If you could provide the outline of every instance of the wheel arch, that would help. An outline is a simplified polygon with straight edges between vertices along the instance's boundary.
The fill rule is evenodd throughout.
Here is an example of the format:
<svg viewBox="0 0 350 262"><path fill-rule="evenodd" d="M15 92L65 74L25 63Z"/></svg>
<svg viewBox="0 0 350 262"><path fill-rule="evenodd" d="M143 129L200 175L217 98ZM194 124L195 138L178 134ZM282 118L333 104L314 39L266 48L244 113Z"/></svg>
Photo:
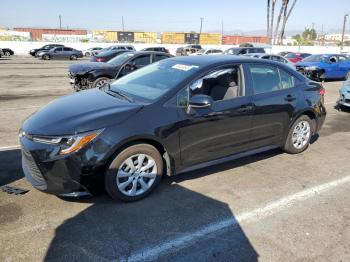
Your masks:
<svg viewBox="0 0 350 262"><path fill-rule="evenodd" d="M309 108L310 109L305 109L299 112L294 116L292 121L291 122L289 126L288 131L289 133L289 130L293 125L297 119L303 115L305 115L309 117L313 122L314 125L313 130L314 133L317 128L318 123L317 118L317 116L313 109Z"/></svg>
<svg viewBox="0 0 350 262"><path fill-rule="evenodd" d="M175 160L172 157L168 152L166 148L163 144L162 142L155 138L150 136L147 136L143 137L136 137L128 139L118 144L111 155L108 158L108 160L106 164L107 169L109 165L118 154L125 149L130 146L138 144L148 144L154 146L160 154L163 160L164 166L164 173L168 176L175 174L174 168L174 164Z"/></svg>

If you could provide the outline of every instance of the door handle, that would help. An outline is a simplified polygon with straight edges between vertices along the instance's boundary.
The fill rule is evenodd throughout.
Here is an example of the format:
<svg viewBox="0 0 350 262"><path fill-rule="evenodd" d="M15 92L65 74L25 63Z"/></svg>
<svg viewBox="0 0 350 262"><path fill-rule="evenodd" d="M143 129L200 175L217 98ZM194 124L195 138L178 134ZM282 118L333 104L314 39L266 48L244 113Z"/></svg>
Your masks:
<svg viewBox="0 0 350 262"><path fill-rule="evenodd" d="M296 97L293 96L289 94L290 95L288 95L283 99L288 102L292 102L292 101L296 100Z"/></svg>
<svg viewBox="0 0 350 262"><path fill-rule="evenodd" d="M253 108L253 106L251 105L242 105L237 111L241 113L251 111Z"/></svg>

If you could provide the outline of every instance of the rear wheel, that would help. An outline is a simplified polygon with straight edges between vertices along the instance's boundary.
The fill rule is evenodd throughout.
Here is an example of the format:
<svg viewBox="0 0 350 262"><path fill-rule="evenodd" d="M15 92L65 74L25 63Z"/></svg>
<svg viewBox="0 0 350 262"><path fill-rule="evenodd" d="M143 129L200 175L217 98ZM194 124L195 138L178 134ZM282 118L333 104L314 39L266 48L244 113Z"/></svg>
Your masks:
<svg viewBox="0 0 350 262"><path fill-rule="evenodd" d="M77 55L71 55L70 58L70 60L77 60L78 56L77 58Z"/></svg>
<svg viewBox="0 0 350 262"><path fill-rule="evenodd" d="M86 52L85 55L86 57L90 57L91 55L91 53L90 52Z"/></svg>
<svg viewBox="0 0 350 262"><path fill-rule="evenodd" d="M163 161L161 156L156 148L148 144L137 144L128 147L119 153L109 166L105 176L105 188L108 194L114 199L129 202L135 201L143 198L149 194L156 187L160 180L163 172Z"/></svg>
<svg viewBox="0 0 350 262"><path fill-rule="evenodd" d="M98 78L93 82L92 87L95 88L99 88L110 82L110 79L106 77L101 77L99 78Z"/></svg>
<svg viewBox="0 0 350 262"><path fill-rule="evenodd" d="M8 51L7 51L3 54L6 56L11 56L11 53Z"/></svg>
<svg viewBox="0 0 350 262"><path fill-rule="evenodd" d="M304 115L303 115L297 119L290 129L287 138L285 142L284 149L287 152L291 154L295 154L303 152L309 145L314 128L314 123L308 116Z"/></svg>

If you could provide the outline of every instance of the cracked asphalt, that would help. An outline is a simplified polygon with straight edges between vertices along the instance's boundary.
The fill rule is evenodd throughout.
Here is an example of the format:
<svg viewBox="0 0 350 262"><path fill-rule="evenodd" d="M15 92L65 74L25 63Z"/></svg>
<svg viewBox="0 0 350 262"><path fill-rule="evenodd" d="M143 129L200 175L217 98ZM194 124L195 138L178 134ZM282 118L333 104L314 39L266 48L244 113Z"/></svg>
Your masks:
<svg viewBox="0 0 350 262"><path fill-rule="evenodd" d="M31 190L23 195L12 195L0 191L0 261L132 261L136 260L151 261L350 261L350 185L349 180L350 160L350 110L340 111L334 108L341 82L328 82L324 84L327 92L325 98L328 115L317 140L303 154L291 155L275 150L216 166L164 179L156 190L147 198L138 202L127 204L110 200L104 193L90 198L78 199L63 199L37 191L24 179L20 165L20 151L14 146L18 145L17 132L23 120L38 109L57 97L72 92L67 75L67 67L73 61L43 61L28 57L13 57L0 60L0 186L7 184ZM325 190L327 183L336 182Z"/></svg>

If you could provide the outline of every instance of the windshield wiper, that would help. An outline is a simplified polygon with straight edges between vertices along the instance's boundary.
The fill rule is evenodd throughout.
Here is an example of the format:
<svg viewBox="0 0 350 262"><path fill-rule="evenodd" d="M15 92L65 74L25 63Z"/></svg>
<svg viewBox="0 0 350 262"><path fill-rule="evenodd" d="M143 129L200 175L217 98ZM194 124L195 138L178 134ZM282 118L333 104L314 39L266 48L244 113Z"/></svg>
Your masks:
<svg viewBox="0 0 350 262"><path fill-rule="evenodd" d="M134 102L132 101L134 100L125 94L121 92L116 90L112 90L109 83L107 85L106 83L107 89L107 91L112 92L110 93L116 94L120 97L121 97L126 100L130 102Z"/></svg>

